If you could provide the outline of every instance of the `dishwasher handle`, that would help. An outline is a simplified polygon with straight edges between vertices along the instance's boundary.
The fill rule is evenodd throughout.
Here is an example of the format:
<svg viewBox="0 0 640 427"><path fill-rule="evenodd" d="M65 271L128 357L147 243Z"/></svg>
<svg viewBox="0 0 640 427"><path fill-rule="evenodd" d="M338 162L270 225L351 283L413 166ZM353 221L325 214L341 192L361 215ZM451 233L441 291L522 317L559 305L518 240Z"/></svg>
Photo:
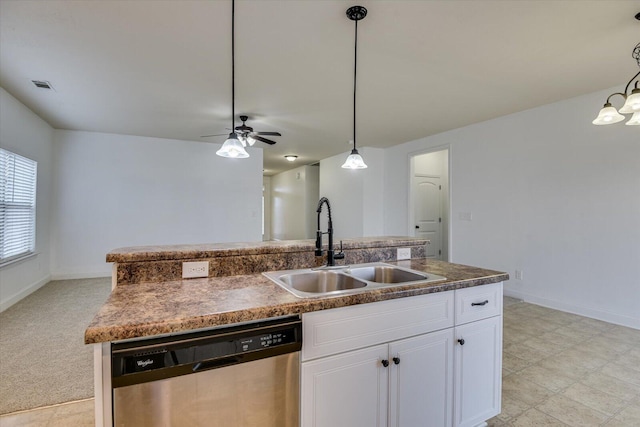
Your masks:
<svg viewBox="0 0 640 427"><path fill-rule="evenodd" d="M241 362L241 357L237 356L232 356L219 359L195 363L192 368L193 373L214 369L230 365L237 364Z"/></svg>

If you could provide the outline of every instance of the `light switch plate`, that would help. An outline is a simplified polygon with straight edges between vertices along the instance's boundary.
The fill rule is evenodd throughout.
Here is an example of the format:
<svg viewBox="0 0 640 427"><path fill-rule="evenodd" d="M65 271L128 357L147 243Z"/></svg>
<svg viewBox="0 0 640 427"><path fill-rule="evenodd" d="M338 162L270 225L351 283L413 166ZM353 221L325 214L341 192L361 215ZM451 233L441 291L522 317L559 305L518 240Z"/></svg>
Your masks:
<svg viewBox="0 0 640 427"><path fill-rule="evenodd" d="M193 278L208 277L209 271L209 261L203 261L199 262L182 262L182 278Z"/></svg>
<svg viewBox="0 0 640 427"><path fill-rule="evenodd" d="M411 259L411 248L397 248L397 259L398 261Z"/></svg>

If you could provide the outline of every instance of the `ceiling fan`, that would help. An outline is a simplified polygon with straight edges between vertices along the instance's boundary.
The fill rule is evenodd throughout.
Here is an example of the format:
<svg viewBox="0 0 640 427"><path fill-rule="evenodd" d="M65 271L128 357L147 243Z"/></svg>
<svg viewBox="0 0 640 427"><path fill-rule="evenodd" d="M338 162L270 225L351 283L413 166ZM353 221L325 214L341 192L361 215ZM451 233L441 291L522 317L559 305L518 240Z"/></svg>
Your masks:
<svg viewBox="0 0 640 427"><path fill-rule="evenodd" d="M240 118L242 125L234 127L234 132L244 147L248 145L253 146L257 140L258 141L273 145L277 143L275 141L262 137L264 136L281 136L281 133L277 132L257 132L251 127L246 125L246 121L250 118L245 115L241 115ZM226 132L225 134L205 135L201 137L226 136Z"/></svg>

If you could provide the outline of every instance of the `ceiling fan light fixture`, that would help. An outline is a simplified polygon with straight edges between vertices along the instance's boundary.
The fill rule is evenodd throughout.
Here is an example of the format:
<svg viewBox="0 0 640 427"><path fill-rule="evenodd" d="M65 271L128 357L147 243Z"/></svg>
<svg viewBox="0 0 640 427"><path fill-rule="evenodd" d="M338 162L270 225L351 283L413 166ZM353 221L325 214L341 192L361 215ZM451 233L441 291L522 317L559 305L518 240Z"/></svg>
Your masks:
<svg viewBox="0 0 640 427"><path fill-rule="evenodd" d="M640 124L640 111L638 111L633 114L630 120L625 123L625 125L634 126L639 126Z"/></svg>
<svg viewBox="0 0 640 427"><path fill-rule="evenodd" d="M624 116L618 113L618 112L610 103L606 103L600 111L597 117L591 122L595 125L605 125L617 123L624 120Z"/></svg>
<svg viewBox="0 0 640 427"><path fill-rule="evenodd" d="M222 146L216 153L219 156L227 158L248 158L249 155L238 138L236 134L232 132Z"/></svg>

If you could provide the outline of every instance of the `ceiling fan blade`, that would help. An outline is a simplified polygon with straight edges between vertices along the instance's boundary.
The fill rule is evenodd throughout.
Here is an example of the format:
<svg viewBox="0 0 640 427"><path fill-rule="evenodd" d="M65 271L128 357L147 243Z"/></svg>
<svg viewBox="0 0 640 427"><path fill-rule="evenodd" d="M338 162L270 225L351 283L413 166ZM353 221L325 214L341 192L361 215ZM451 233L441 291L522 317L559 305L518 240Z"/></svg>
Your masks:
<svg viewBox="0 0 640 427"><path fill-rule="evenodd" d="M207 135L201 136L201 138L210 137L221 136L225 136L229 134L214 134L212 135Z"/></svg>
<svg viewBox="0 0 640 427"><path fill-rule="evenodd" d="M263 138L260 136L254 134L250 136L255 140L259 141L272 145L276 144L276 142L265 138Z"/></svg>
<svg viewBox="0 0 640 427"><path fill-rule="evenodd" d="M254 132L255 135L272 136L283 136L278 132Z"/></svg>

